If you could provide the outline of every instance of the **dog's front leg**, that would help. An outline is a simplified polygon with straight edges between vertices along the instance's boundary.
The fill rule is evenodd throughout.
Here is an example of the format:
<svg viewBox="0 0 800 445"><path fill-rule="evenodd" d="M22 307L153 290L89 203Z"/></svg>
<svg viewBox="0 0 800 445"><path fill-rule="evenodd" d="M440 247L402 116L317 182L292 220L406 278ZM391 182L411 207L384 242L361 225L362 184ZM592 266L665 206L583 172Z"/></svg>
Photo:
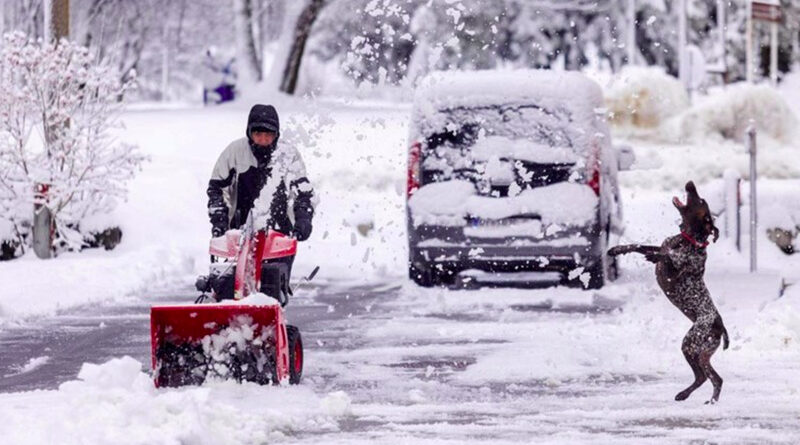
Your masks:
<svg viewBox="0 0 800 445"><path fill-rule="evenodd" d="M631 253L639 253L643 255L650 261L650 258L660 260L663 255L660 252L662 247L636 244L624 245L612 247L607 253L611 256L616 256Z"/></svg>

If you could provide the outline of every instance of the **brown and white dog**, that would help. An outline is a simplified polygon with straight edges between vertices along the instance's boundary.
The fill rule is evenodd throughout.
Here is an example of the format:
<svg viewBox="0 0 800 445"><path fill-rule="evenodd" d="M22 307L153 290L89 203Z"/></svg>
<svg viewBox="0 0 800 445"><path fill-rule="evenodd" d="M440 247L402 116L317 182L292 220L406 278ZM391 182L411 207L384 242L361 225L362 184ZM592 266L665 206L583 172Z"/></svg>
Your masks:
<svg viewBox="0 0 800 445"><path fill-rule="evenodd" d="M656 280L669 300L694 323L683 339L682 351L694 374L695 381L675 396L675 400L684 400L709 378L714 386L712 398L706 403L715 403L719 397L723 380L710 364L710 359L723 339L723 349L727 349L729 344L728 334L719 313L712 300L703 278L707 256L708 237L712 237L715 243L719 234L706 201L700 197L694 184L691 180L685 186L687 197L685 205L677 196L672 199L681 216L680 234L668 238L659 246L631 245L617 246L609 249L608 254L614 256L633 252L643 254L647 260L656 264Z"/></svg>

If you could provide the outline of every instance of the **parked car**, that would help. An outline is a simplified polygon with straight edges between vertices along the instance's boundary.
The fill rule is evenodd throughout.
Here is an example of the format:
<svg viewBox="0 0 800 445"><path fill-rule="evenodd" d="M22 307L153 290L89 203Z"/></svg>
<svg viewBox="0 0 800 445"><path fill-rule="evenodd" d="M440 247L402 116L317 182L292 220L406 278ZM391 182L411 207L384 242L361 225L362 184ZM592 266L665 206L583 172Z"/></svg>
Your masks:
<svg viewBox="0 0 800 445"><path fill-rule="evenodd" d="M500 284L573 283L595 289L616 276L615 265L606 255L610 233L622 230L617 171L632 164L632 151L613 149L603 107L602 93L598 85L580 73L537 70L510 71L440 72L426 77L417 90L412 111L408 157L407 210L410 279L423 286L458 283Z"/></svg>

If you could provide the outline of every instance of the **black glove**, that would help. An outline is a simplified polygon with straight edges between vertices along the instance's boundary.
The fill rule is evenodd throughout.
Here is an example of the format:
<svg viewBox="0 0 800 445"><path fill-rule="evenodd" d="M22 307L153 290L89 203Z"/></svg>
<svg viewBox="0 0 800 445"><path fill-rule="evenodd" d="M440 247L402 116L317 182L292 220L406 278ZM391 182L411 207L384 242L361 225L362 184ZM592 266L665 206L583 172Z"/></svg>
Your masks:
<svg viewBox="0 0 800 445"><path fill-rule="evenodd" d="M294 235L298 241L303 241L307 240L310 236L312 231L312 224L310 218L304 218L296 220L294 227Z"/></svg>
<svg viewBox="0 0 800 445"><path fill-rule="evenodd" d="M228 223L227 211L216 211L210 214L210 221L212 225L212 236L217 237L222 236L227 231Z"/></svg>

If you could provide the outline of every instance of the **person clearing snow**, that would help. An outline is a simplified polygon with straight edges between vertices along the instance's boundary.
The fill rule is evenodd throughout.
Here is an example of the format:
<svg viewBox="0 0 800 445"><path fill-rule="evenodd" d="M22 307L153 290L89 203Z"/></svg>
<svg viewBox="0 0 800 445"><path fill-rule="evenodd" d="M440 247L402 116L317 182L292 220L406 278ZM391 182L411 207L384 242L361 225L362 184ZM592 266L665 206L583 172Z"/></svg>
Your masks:
<svg viewBox="0 0 800 445"><path fill-rule="evenodd" d="M311 235L315 196L313 188L307 176L304 163L298 150L293 146L285 143L279 146L280 130L278 113L272 105L257 104L251 108L246 126L246 137L231 142L218 158L208 185L208 212L214 237L223 236L227 230L242 228L252 210L256 225L304 241ZM285 261L290 272L293 257L286 257Z"/></svg>

